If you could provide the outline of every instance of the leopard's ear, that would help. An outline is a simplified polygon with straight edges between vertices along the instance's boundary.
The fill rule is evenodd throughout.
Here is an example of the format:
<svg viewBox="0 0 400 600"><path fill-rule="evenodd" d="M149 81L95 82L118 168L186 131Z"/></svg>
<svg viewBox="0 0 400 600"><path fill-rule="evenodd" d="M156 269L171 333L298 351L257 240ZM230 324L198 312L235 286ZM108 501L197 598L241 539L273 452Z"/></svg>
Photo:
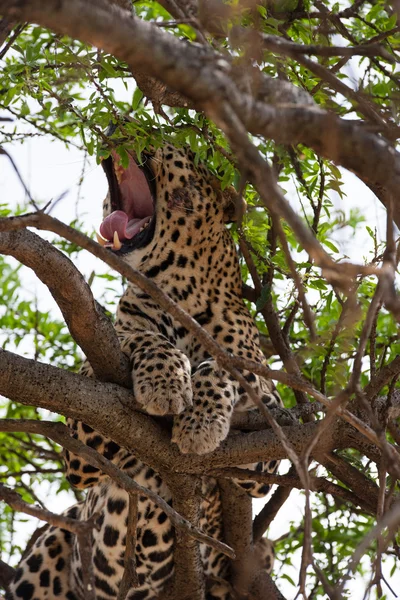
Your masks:
<svg viewBox="0 0 400 600"><path fill-rule="evenodd" d="M233 222L240 221L247 208L247 204L241 195L239 195L233 186L229 186L222 191L222 198L224 214L224 221L227 223Z"/></svg>
<svg viewBox="0 0 400 600"><path fill-rule="evenodd" d="M221 187L221 182L214 176L211 181L211 185L215 192L217 193L218 201L222 207L225 223L240 221L247 208L247 204L241 195L239 195L233 186L229 186L222 190Z"/></svg>

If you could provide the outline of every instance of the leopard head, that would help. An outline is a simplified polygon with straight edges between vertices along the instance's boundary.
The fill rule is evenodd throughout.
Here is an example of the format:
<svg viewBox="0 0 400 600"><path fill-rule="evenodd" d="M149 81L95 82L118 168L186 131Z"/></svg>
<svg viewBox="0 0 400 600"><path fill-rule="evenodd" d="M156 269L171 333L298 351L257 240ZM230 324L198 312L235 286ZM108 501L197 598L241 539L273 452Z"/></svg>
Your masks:
<svg viewBox="0 0 400 600"><path fill-rule="evenodd" d="M209 236L224 229L224 223L234 220L238 202L236 193L232 188L222 191L219 180L201 163L196 164L194 155L189 148L176 148L169 143L153 152L143 152L139 160L133 151L128 152L129 162L127 167L123 169L119 155L115 151L102 163L109 183L109 192L104 204L104 219L100 228L99 242L121 255L127 255L130 263L135 263L134 254L139 258L158 240L169 237L172 243L181 245L190 240L193 245L204 241L204 232Z"/></svg>

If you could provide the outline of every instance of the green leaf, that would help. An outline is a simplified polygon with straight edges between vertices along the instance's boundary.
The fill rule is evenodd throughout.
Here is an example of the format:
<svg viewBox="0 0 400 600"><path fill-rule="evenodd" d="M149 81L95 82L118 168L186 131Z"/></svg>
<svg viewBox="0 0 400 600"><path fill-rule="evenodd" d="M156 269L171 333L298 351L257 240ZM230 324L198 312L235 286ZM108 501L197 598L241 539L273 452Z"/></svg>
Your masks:
<svg viewBox="0 0 400 600"><path fill-rule="evenodd" d="M136 87L136 88L133 95L131 107L132 107L132 111L136 111L138 108L143 98L143 94L139 87Z"/></svg>
<svg viewBox="0 0 400 600"><path fill-rule="evenodd" d="M337 253L339 253L339 250L333 242L329 240L325 239L323 242L325 246L326 246L334 252Z"/></svg>
<svg viewBox="0 0 400 600"><path fill-rule="evenodd" d="M271 286L268 284L262 288L261 293L259 297L256 302L256 309L257 311L261 311L265 306L268 300L270 299L271 295Z"/></svg>

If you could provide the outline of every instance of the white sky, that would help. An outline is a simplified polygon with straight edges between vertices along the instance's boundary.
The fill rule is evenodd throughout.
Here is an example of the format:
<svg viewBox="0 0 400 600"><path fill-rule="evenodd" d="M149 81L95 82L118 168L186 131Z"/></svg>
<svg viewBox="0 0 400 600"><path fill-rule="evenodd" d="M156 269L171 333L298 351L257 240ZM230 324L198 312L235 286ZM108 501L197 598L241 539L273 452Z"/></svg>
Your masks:
<svg viewBox="0 0 400 600"><path fill-rule="evenodd" d="M56 206L51 214L68 223L76 217L78 192L79 196L78 211L89 232L97 230L101 220L101 205L107 189L107 183L101 167L96 165L93 159L89 159L82 185L79 190L79 182L82 172L84 157L82 152L72 147L68 150L60 141L50 142L46 139L34 138L29 140L23 145L8 145L6 149L11 153L32 195L36 200L45 202L58 197L67 190L67 195ZM347 215L351 207L359 206L368 216L370 226L378 228L381 238L385 238L385 214L379 202L374 198L373 194L350 173L344 172L346 197L344 201L336 194L332 195L335 207L343 209ZM13 207L25 201L25 194L8 160L3 155L0 165L0 203L7 202ZM289 500L282 509L270 528L269 537L274 540L289 530L289 523L300 519L303 512L304 500L301 494L293 492ZM360 262L370 246L370 237L362 231L355 239L348 239L348 233L344 229L336 238L345 254ZM40 300L39 310L54 310L58 318L63 318L46 288L25 268L24 280L33 300L37 294ZM62 493L54 498L48 487L43 485L37 492L49 509L59 512L72 503L70 494ZM362 600L366 583L358 578L350 584L352 600ZM80 258L79 266L86 276L93 270L95 262L94 257L86 255ZM37 525L37 521L31 520L20 528L17 535L20 540L27 539ZM295 597L297 591L286 581L282 579L277 583L288 600ZM298 577L299 553L293 560L295 566L288 572L296 582ZM388 581L394 589L400 589L400 573L390 578L386 572ZM294 206L299 206L291 186L285 185L290 192L289 197ZM265 501L255 501L255 511L259 512ZM388 600L395 597L385 588ZM95 287L94 291L95 295L101 291Z"/></svg>

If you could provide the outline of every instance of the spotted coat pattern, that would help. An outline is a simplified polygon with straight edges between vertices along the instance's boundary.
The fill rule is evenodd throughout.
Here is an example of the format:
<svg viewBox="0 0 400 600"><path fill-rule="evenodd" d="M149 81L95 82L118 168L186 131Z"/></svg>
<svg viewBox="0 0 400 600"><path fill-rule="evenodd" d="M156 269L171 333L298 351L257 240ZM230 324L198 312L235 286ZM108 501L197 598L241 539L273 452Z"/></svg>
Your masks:
<svg viewBox="0 0 400 600"><path fill-rule="evenodd" d="M168 145L147 157L156 193L152 232L141 232L143 242L139 247L123 248L120 252L129 263L150 278L183 308L229 352L248 359L265 362L260 348L257 329L242 299L241 292L242 282L234 243L225 226L226 215L232 212L231 197L221 191L215 179L201 164L196 166L191 152ZM115 326L124 352L129 356L132 367L133 390L136 400L152 415L174 415L172 439L183 453L205 454L214 450L228 435L231 416L234 410L250 410L253 406L244 389L212 359L198 340L135 285L129 284L119 303ZM83 460L66 452L67 478L76 487L89 489L85 501L67 510L68 515L82 520L98 512L98 528L93 533L93 562L97 600L116 598L123 572L128 504L126 493L100 471ZM65 600L85 600L79 549L75 536L64 530L49 525L24 558L6 596L7 600L49 600L56 597ZM170 521L162 510L142 495L139 500L136 558L139 586L128 593L128 600L155 599L173 572L173 552L174 534ZM136 481L171 503L171 494L158 474L111 440L100 435L84 423L69 420L74 435L115 463ZM213 537L222 538L221 507L217 483L209 478L203 482L200 526ZM228 568L224 557L209 547L200 545L205 574L224 577ZM281 401L271 382L250 373L244 373L248 382L269 407ZM216 582L207 593L208 600L229 598L229 588ZM240 485L254 497L267 494L268 486L249 481ZM267 569L272 567L273 554L270 545L264 541L260 545ZM274 462L246 466L259 470L274 471L278 465ZM106 199L104 209L106 216L111 210L110 201ZM85 374L92 375L88 366Z"/></svg>

